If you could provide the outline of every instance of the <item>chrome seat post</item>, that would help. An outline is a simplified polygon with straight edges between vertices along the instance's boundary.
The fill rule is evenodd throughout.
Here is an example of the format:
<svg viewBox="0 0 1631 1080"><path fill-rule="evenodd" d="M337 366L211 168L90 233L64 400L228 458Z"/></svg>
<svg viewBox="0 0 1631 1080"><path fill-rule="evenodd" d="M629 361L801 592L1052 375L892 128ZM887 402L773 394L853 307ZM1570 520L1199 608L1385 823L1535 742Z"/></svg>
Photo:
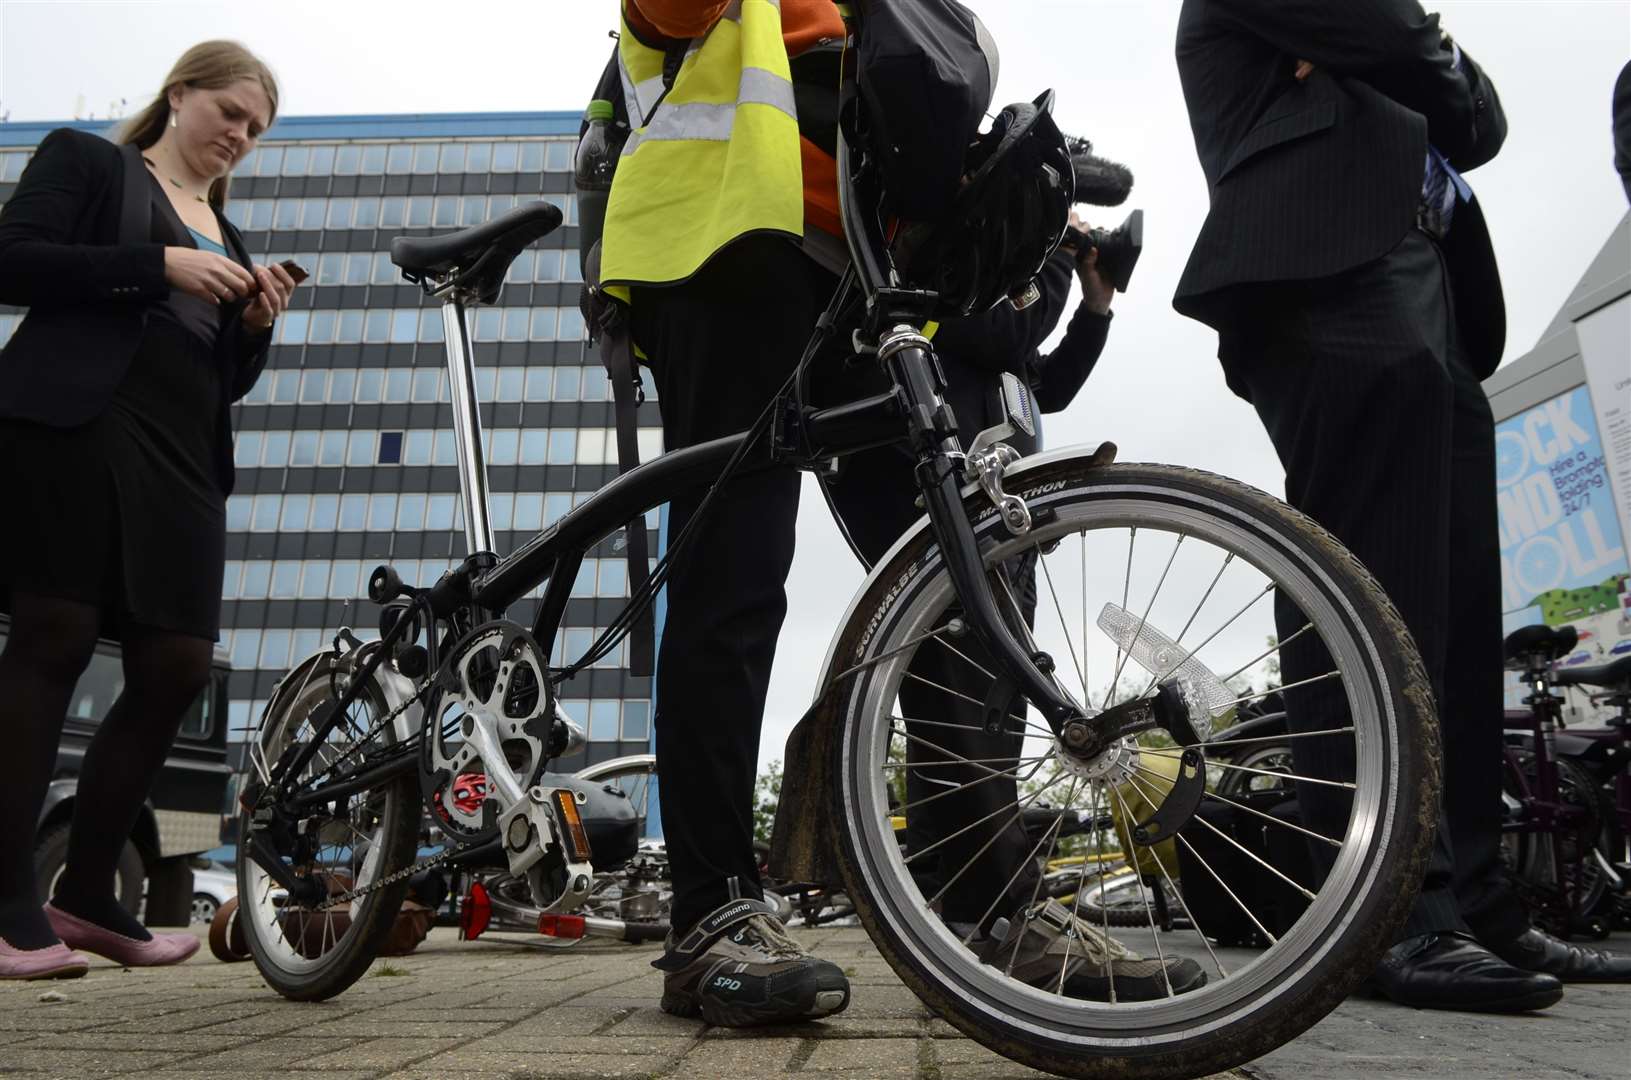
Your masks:
<svg viewBox="0 0 1631 1080"><path fill-rule="evenodd" d="M464 513L467 554L494 551L494 544L489 515L488 481L474 368L465 316L465 297L455 288L446 288L437 292L442 302L445 350L450 386L459 479Z"/></svg>

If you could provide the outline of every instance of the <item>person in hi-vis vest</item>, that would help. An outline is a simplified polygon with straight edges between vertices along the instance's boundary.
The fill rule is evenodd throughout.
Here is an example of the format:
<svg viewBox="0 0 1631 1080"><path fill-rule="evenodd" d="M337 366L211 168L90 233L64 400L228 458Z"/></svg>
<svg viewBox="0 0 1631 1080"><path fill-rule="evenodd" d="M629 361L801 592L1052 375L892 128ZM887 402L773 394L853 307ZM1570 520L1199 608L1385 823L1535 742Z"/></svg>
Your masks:
<svg viewBox="0 0 1631 1080"><path fill-rule="evenodd" d="M633 342L652 365L668 450L739 432L752 425L793 370L847 260L838 215L835 157L837 61L845 30L831 0L624 0L617 66L630 126L607 204L598 278L608 293L628 302ZM754 467L722 486L673 567L657 669L655 722L661 810L673 881L672 934L657 966L665 972L663 1009L728 1025L814 1019L847 1006L849 983L838 966L804 954L762 899L752 841L752 804L760 727L775 646L786 609L784 585L793 555L800 478L792 468ZM677 495L670 503L669 536L685 531L706 488ZM823 87L832 99L831 112L810 105L796 84ZM707 978L721 962L731 963L731 979ZM736 87L735 101L720 101L720 87Z"/></svg>

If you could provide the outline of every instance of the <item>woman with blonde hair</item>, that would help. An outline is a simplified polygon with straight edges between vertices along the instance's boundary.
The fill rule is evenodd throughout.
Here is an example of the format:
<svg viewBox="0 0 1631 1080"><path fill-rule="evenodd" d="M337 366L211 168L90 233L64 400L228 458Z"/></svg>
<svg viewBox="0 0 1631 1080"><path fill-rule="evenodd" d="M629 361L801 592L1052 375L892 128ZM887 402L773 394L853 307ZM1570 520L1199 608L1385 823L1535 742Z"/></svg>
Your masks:
<svg viewBox="0 0 1631 1080"><path fill-rule="evenodd" d="M265 362L272 329L296 282L283 268L252 266L241 237L223 215L230 172L275 119L279 91L267 66L236 42L212 41L189 48L165 79L161 94L122 129L115 142L65 127L45 137L0 215L0 300L29 310L0 359L0 493L9 512L0 537L0 604L13 620L0 662L0 724L10 760L0 803L0 978L69 977L86 971L83 948L130 967L180 962L198 947L191 934L150 934L113 896L115 866L185 712L207 681L218 624L224 557L224 502L233 485L229 406L252 386ZM33 861L34 834L70 697L100 634L122 642L124 689L89 745L79 774L67 863L43 909Z"/></svg>

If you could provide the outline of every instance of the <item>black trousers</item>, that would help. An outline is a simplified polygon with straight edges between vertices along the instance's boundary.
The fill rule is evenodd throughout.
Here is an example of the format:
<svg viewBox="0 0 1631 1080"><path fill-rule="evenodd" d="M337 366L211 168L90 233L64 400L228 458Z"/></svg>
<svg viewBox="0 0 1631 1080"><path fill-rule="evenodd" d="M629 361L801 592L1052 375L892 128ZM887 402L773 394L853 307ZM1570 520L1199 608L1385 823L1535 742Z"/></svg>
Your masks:
<svg viewBox="0 0 1631 1080"><path fill-rule="evenodd" d="M749 469L721 489L673 567L657 670L654 718L660 806L674 889L672 920L681 933L728 899L733 878L744 896L762 896L752 844L752 803L761 723L777 638L786 612L785 581L793 557L800 477L792 468L767 466L768 442L748 460ZM749 237L722 250L696 276L677 286L633 290L633 335L652 362L667 449L689 446L744 430L758 418L795 367L837 281L783 238ZM691 522L706 488L672 498L668 525L671 544Z"/></svg>
<svg viewBox="0 0 1631 1080"><path fill-rule="evenodd" d="M1033 898L1039 875L1031 850L1034 844L1012 812L1019 794L1014 776L992 778L992 773L1009 771L1021 753L1023 727L1011 720L1012 733L985 734L981 704L990 688L996 663L970 633L949 646L937 638L920 645L900 689L899 703L908 725L906 795L907 851L929 851L911 864L914 876L926 899L940 895L940 913L948 922L988 924L997 917L1008 917ZM833 503L860 551L874 566L919 515L912 460L902 449L885 448L859 453L843 462L838 479L829 485ZM1036 601L1034 559L1016 559L1006 566L1027 624L1033 621ZM960 431L966 445L975 432ZM957 757L982 764L960 764Z"/></svg>
<svg viewBox="0 0 1631 1080"><path fill-rule="evenodd" d="M1468 928L1487 941L1507 941L1529 925L1520 901L1504 883L1500 868L1502 654L1493 418L1486 398L1459 351L1447 271L1436 243L1414 229L1385 257L1331 279L1259 288L1241 299L1242 320L1220 337L1220 353L1231 387L1255 406L1286 470L1286 500L1330 530L1366 565L1397 605L1421 653L1436 696L1444 748L1444 788L1438 840L1404 936ZM1288 720L1298 730L1336 727L1347 711L1339 683L1326 682L1287 692ZM1303 784L1299 796L1311 824L1326 835L1342 835L1348 805L1329 788ZM1307 634L1282 650L1282 679L1288 685L1333 669L1325 649ZM1330 751L1336 740L1304 739L1296 741L1296 770L1310 776L1352 776L1352 765ZM1279 635L1284 640L1305 623L1296 606L1280 596L1275 607Z"/></svg>

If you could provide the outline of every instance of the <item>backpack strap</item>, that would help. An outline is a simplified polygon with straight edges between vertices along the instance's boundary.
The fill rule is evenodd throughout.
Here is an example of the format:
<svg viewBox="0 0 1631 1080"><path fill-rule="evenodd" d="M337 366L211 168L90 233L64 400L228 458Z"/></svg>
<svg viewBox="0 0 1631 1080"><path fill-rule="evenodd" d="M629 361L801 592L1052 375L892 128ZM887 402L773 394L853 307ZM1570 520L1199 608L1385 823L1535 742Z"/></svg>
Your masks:
<svg viewBox="0 0 1631 1080"><path fill-rule="evenodd" d="M619 473L626 473L640 465L638 445L638 408L646 399L634 355L628 307L598 289L599 247L597 243L587 256L584 289L592 334L598 337L602 363L612 384ZM643 515L625 525L625 549L630 596L645 588L650 576L646 524ZM654 673L655 655L653 608L648 605L638 616L630 632L629 672L637 676L648 676Z"/></svg>

